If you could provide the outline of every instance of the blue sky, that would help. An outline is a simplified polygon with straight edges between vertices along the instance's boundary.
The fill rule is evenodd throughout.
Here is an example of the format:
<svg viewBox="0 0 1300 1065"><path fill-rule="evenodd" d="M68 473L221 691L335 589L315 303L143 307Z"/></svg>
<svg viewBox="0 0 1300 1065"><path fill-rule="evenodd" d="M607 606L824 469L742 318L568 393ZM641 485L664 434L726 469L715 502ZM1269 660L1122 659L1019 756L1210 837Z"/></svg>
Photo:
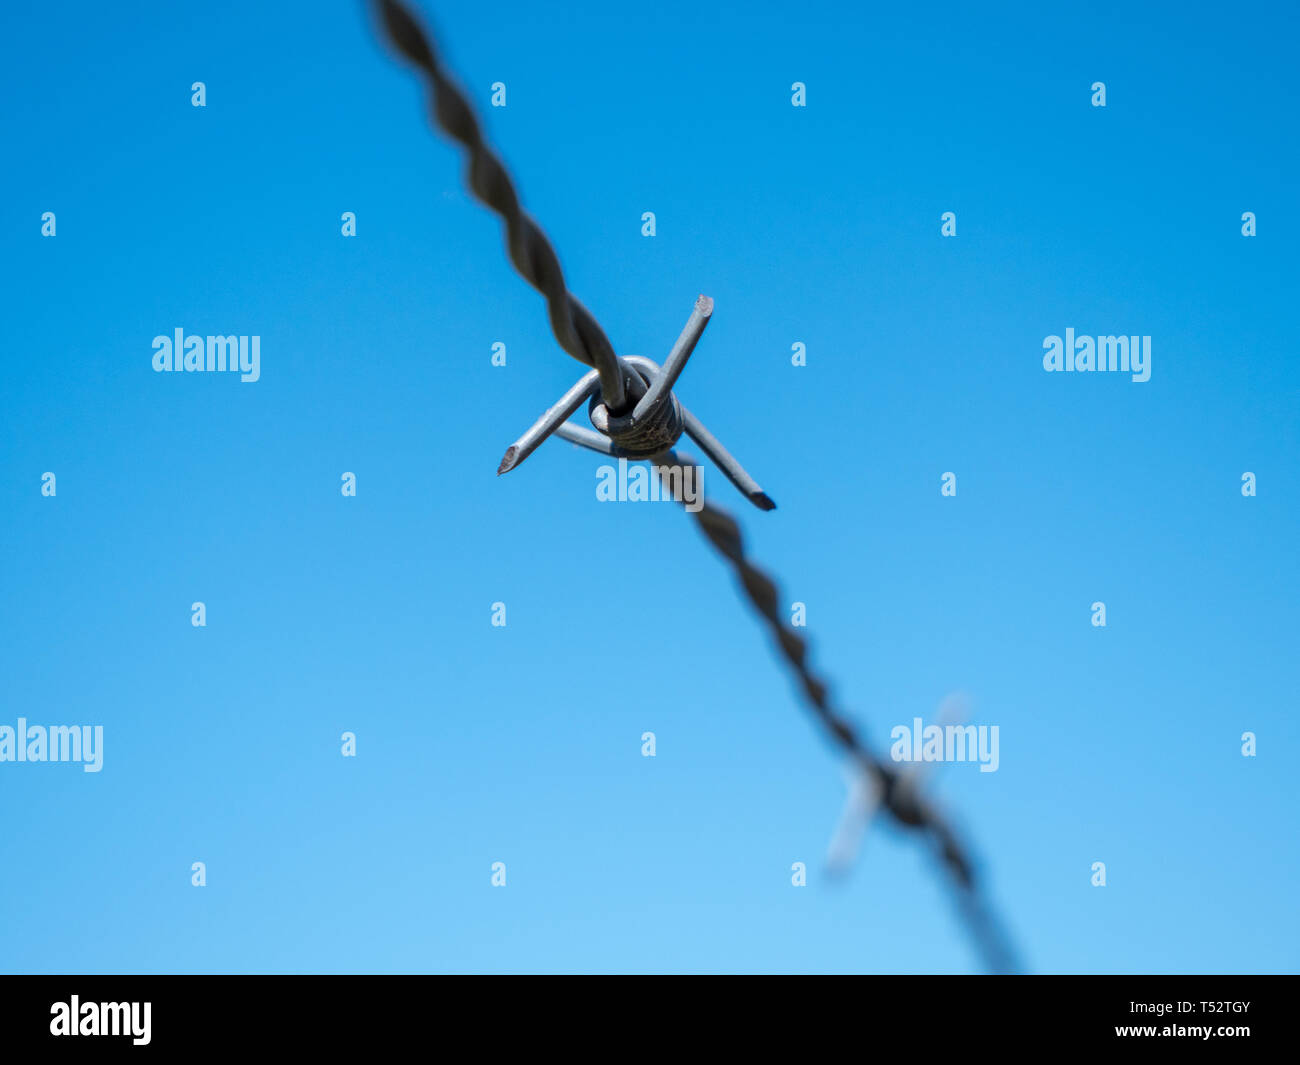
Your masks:
<svg viewBox="0 0 1300 1065"><path fill-rule="evenodd" d="M830 882L823 859L846 792L839 756L817 731L726 571L675 506L596 501L597 456L552 441L506 478L493 474L502 452L583 370L553 342L541 299L507 265L498 220L462 190L460 152L430 129L415 75L385 50L363 5L41 4L5 13L2 138L8 149L0 216L7 311L0 458L0 721L104 726L104 770L0 762L0 969L45 972L977 971L980 964L927 851L876 823L848 880ZM1295 972L1300 946L1296 899L1297 500L1295 14L1284 5L1005 6L980 12L960 5L570 5L564 13L513 2L420 8L581 297L622 353L663 359L701 291L717 310L677 390L779 504L769 515L748 507L711 467L704 489L739 515L753 553L806 608L816 664L875 745L956 691L1000 734L1000 769L935 766L932 794L966 831L1028 969L1050 972ZM152 338L175 330L261 336L261 379L152 372ZM1152 336L1152 377L1044 373L1042 341L1065 332ZM340 236L341 212L357 213L357 237Z"/></svg>

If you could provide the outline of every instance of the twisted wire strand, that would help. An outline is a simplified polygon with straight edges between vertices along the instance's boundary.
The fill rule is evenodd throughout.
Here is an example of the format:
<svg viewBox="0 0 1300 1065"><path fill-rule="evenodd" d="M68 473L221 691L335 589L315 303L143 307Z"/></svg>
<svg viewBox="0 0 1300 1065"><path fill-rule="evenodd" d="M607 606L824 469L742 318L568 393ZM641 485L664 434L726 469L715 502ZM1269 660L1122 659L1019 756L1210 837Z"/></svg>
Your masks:
<svg viewBox="0 0 1300 1065"><path fill-rule="evenodd" d="M692 515L711 545L731 566L751 604L768 627L815 716L845 753L878 786L882 805L900 826L929 834L956 890L959 907L991 972L1010 973L1019 970L1015 952L996 915L979 892L974 864L954 827L888 763L883 761L866 746L846 716L834 707L827 684L808 665L808 642L781 617L779 591L774 579L747 557L739 523L725 510L703 497L701 508ZM688 454L670 450L650 460L666 489L671 487L672 470L698 465ZM684 472L677 474L676 484L685 484Z"/></svg>
<svg viewBox="0 0 1300 1065"><path fill-rule="evenodd" d="M626 404L624 370L606 334L591 313L568 291L557 255L544 233L522 208L516 190L504 166L483 139L468 100L440 67L429 39L410 12L396 0L379 0L382 24L393 46L427 76L431 86L436 123L467 150L467 182L474 196L497 213L505 223L508 255L518 273L546 299L552 332L563 350L575 359L599 371L603 398L611 412L621 413Z"/></svg>

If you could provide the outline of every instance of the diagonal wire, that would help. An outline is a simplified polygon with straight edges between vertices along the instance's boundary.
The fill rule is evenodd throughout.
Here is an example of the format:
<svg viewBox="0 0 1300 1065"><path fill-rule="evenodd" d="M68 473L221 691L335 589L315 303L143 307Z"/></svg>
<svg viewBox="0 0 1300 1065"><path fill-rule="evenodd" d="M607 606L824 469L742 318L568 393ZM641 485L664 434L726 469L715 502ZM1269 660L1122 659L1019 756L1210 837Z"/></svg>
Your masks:
<svg viewBox="0 0 1300 1065"><path fill-rule="evenodd" d="M1009 973L1018 970L1015 952L996 915L980 891L973 862L954 827L905 778L866 746L847 717L832 704L827 684L808 666L808 643L784 621L779 610L780 597L775 581L746 555L740 526L728 512L705 499L693 516L715 550L731 566L752 606L764 621L814 715L835 742L879 791L881 805L899 825L928 836L955 890L958 906L990 970ZM395 47L430 78L437 124L469 150L468 184L476 196L500 215L506 224L508 252L518 272L547 299L552 329L563 350L598 371L607 405L613 410L623 404L623 369L605 334L592 315L567 290L555 252L540 229L521 208L508 174L482 139L468 101L439 67L427 37L399 0L378 0L383 25ZM611 456L624 453L602 434L565 422L555 431L558 436ZM696 465L689 456L670 450L650 459L664 484L677 468L678 485L684 483L684 467Z"/></svg>
<svg viewBox="0 0 1300 1065"><path fill-rule="evenodd" d="M483 140L468 99L440 67L430 41L405 7L394 0L379 0L382 22L393 45L425 74L430 82L434 115L439 126L468 150L467 182L474 195L501 216L506 228L508 255L520 275L546 298L551 327L558 343L570 356L599 371L603 398L609 410L618 414L625 407L624 374L612 345L598 322L567 288L556 253L543 232L521 206L513 184L502 163Z"/></svg>

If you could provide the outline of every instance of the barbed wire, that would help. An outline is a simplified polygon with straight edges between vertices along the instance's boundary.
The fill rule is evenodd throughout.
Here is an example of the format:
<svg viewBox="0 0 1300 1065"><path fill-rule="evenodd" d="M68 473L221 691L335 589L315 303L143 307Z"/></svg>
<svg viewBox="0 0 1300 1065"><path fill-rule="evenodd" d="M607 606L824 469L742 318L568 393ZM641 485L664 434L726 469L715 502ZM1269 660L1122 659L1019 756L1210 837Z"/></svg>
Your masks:
<svg viewBox="0 0 1300 1065"><path fill-rule="evenodd" d="M555 251L536 223L523 211L507 171L482 138L468 100L441 68L427 36L401 0L377 0L383 27L395 48L430 78L436 122L468 150L467 182L476 196L503 217L511 260L522 277L546 297L553 332L564 351L595 370L578 381L507 453L499 473L514 467L550 433L607 456L650 460L665 488L681 503L687 468L697 465L691 457L664 445L676 442L683 429L662 431L662 424L673 418L671 386L712 313L712 301L700 296L691 319L663 367L646 358L617 356L598 322L567 290ZM728 512L702 496L700 507L690 512L710 544L732 569L751 605L762 619L819 723L873 787L879 804L901 828L927 836L955 889L959 908L990 971L1002 973L1018 971L1017 955L993 908L980 892L974 863L954 827L922 793L915 780L881 759L864 743L849 718L832 704L828 684L808 666L809 644L781 615L777 582L747 556L740 526ZM683 427L754 503L767 510L775 506L697 420L692 432L683 407ZM647 435L644 419L620 435L619 414L634 403L633 415L622 415L624 423L651 404L658 422ZM596 432L566 421L582 402L590 398ZM604 402L598 407L594 393L598 381Z"/></svg>

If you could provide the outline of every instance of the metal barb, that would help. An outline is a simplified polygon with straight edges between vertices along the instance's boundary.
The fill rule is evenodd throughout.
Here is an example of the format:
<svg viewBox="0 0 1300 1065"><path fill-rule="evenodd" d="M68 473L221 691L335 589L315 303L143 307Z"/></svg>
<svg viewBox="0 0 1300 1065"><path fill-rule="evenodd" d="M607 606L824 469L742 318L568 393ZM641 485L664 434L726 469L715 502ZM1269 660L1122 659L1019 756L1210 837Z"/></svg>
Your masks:
<svg viewBox="0 0 1300 1065"><path fill-rule="evenodd" d="M508 472L524 461L546 438L554 432L585 402L594 395L598 385L598 372L593 370L586 374L553 405L517 440L507 450L497 470L498 475Z"/></svg>
<svg viewBox="0 0 1300 1065"><path fill-rule="evenodd" d="M700 294L684 328L662 366L643 356L625 356L618 361L630 369L629 382L635 381L645 393L636 399L632 414L620 417L609 414L608 405L595 403L595 370L585 375L508 448L498 468L498 474L509 472L523 462L547 437L561 429L585 399L591 399L591 423L618 448L622 456L645 459L674 445L683 433L694 440L744 496L758 508L770 512L776 504L708 429L673 396L672 389L712 316L713 300Z"/></svg>
<svg viewBox="0 0 1300 1065"><path fill-rule="evenodd" d="M687 323L663 364L661 375L651 386L645 395L638 401L632 417L641 416L652 406L659 402L665 392L671 391L711 318L714 306L712 298L701 294L697 299Z"/></svg>

